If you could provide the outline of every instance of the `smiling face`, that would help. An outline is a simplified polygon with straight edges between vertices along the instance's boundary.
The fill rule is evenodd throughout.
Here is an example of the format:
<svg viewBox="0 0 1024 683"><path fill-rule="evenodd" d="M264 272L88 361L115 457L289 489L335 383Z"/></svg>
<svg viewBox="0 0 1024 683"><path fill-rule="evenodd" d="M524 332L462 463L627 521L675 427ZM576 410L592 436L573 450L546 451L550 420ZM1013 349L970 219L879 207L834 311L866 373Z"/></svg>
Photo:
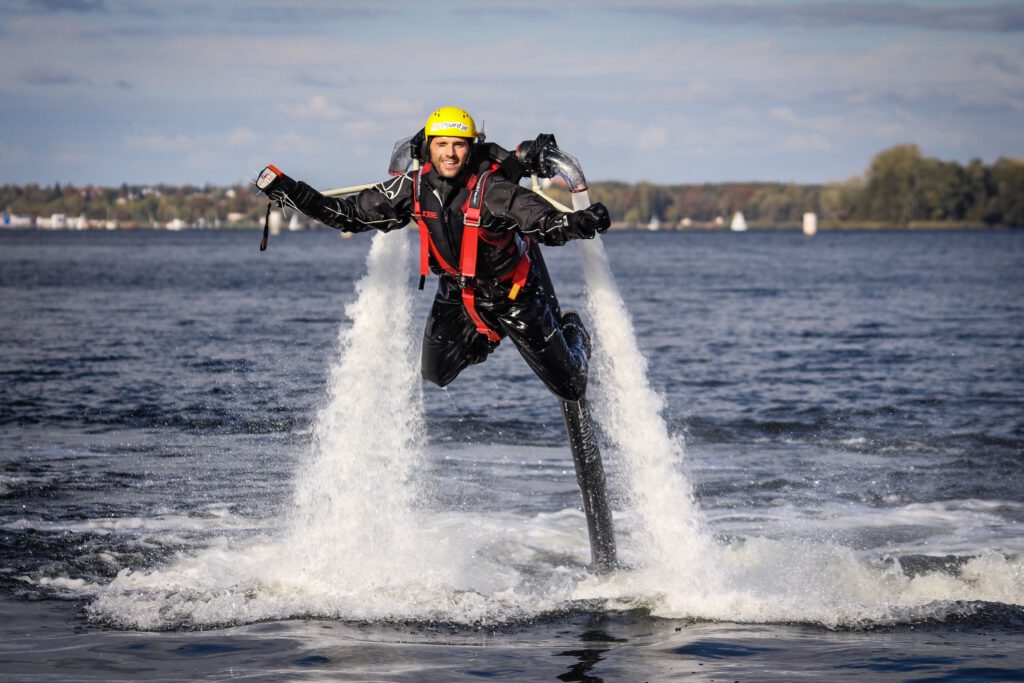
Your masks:
<svg viewBox="0 0 1024 683"><path fill-rule="evenodd" d="M430 138L429 147L430 161L439 174L445 178L453 178L457 176L464 166L469 155L470 144L468 138L439 136Z"/></svg>

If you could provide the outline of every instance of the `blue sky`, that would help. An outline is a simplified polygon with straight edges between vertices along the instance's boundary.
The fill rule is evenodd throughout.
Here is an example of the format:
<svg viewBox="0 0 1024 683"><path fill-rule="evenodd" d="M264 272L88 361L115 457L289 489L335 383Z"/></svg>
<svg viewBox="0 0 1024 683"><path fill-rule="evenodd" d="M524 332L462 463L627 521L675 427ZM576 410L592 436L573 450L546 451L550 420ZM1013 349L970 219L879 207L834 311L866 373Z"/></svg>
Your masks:
<svg viewBox="0 0 1024 683"><path fill-rule="evenodd" d="M929 156L962 161L1024 155L1024 2L914 1L900 2L615 0L592 2L487 1L383 2L308 0L285 1L4 0L0 13L0 183L233 183L247 180L268 162L321 188L382 179L394 141L417 130L431 110L446 104L460 105L484 123L489 139L508 146L547 131L581 161L589 179L671 183L735 181L831 182L863 173L874 153L897 143L916 143Z"/></svg>

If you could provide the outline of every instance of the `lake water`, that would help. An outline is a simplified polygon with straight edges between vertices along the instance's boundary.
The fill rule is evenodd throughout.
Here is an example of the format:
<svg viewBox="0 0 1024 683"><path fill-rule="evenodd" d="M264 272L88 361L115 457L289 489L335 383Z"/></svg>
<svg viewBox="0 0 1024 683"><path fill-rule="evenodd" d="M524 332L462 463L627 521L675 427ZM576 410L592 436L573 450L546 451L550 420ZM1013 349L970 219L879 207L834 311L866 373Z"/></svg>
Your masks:
<svg viewBox="0 0 1024 683"><path fill-rule="evenodd" d="M950 231L685 233L613 233L602 240L628 320L587 295L584 259L577 245L544 251L564 307L581 309L596 333L592 398L611 488L622 568L605 576L591 573L584 516L558 406L507 342L444 391L418 381L417 341L432 294L416 292L415 240L403 233L341 240L333 231L286 233L258 253L258 232L5 232L0 243L0 679L42 681L140 680L585 681L865 679L955 681L1024 680L1024 231Z"/></svg>

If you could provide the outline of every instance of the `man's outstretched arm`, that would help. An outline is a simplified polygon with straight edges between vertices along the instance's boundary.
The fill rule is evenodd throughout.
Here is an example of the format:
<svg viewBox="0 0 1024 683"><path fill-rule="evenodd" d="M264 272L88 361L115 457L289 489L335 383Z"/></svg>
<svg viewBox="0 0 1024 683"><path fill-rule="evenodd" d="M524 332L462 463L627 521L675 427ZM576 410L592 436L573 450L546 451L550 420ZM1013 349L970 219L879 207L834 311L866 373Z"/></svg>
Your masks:
<svg viewBox="0 0 1024 683"><path fill-rule="evenodd" d="M531 236L548 246L560 246L572 239L591 239L597 234L604 234L610 226L610 219L606 208L600 203L596 203L585 209L568 213L564 213L556 209L542 197L534 192L510 183L504 183L494 187L493 191L488 193L487 207L495 217L512 219L523 234Z"/></svg>
<svg viewBox="0 0 1024 683"><path fill-rule="evenodd" d="M330 227L347 232L362 232L374 229L388 231L404 227L411 218L411 201L412 183L408 174L388 179L352 197L327 197L307 184L289 177L274 166L270 165L263 169L256 181L257 188L271 199L292 207Z"/></svg>

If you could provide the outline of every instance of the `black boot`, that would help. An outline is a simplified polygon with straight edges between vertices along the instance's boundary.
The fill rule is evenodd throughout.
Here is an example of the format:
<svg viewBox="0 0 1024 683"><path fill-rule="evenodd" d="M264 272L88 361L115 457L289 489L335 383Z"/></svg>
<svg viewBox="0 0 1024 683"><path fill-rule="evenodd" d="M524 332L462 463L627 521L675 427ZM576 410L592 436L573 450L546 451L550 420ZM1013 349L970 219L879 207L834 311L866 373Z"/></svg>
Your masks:
<svg viewBox="0 0 1024 683"><path fill-rule="evenodd" d="M561 317L562 333L570 347L582 347L588 360L590 359L592 352L592 347L589 333L586 329L579 314L574 311L567 311Z"/></svg>

